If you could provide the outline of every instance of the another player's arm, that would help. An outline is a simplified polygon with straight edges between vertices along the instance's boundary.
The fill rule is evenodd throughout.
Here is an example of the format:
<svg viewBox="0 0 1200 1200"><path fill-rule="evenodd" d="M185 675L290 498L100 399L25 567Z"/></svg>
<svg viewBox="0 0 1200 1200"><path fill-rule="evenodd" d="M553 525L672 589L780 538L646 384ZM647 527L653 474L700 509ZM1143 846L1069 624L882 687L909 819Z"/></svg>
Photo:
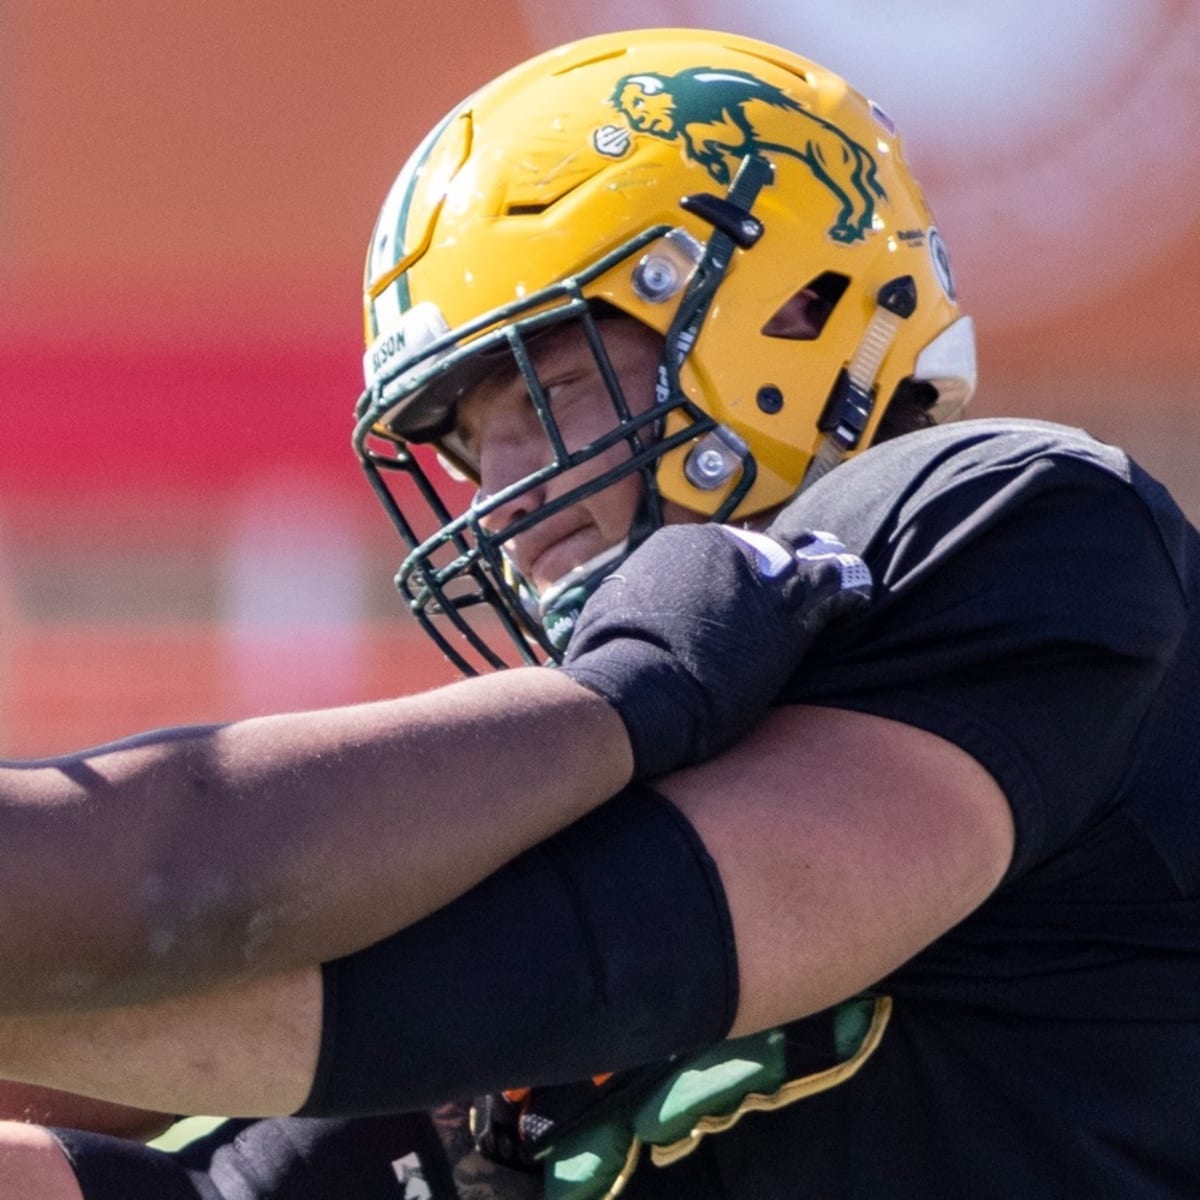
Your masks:
<svg viewBox="0 0 1200 1200"><path fill-rule="evenodd" d="M30 1084L0 1080L0 1123L15 1122L62 1126L88 1130L115 1137L145 1141L162 1134L176 1119L173 1114L148 1111Z"/></svg>
<svg viewBox="0 0 1200 1200"><path fill-rule="evenodd" d="M391 1102L402 1108L429 1094L467 1094L495 1080L475 1078L482 1069L529 1081L604 1068L629 1023L624 1014L637 1012L648 1058L730 1032L745 1032L816 1012L872 984L967 914L987 896L1006 870L1013 844L1008 802L990 775L959 747L914 727L859 713L796 707L775 710L751 737L715 761L667 778L657 786L686 813L714 860L732 920L739 978L733 997L722 971L722 930L697 902L687 910L689 923L706 925L705 941L669 921L667 888L697 896L708 883L649 869L627 904L634 918L592 943L577 939L583 957L620 944L619 977L627 994L562 1000L587 993L577 985L607 964L566 962L546 945L546 913L499 906L490 890L472 918L503 946L521 945L521 955L494 955L487 966L430 941L397 941L400 953L379 961L385 977L370 981L371 1000L356 1008L362 989L345 993L324 1053L369 1056ZM50 1018L0 1021L0 1071L142 1105L182 1112L284 1113L308 1101L320 1050L322 991L317 971L303 970L215 993L151 1006ZM680 1028L679 1005L662 1004L659 972L681 941L701 949L676 967L690 995L706 996L703 1027ZM432 1038L448 1073L433 1080L406 1077L406 1065ZM452 998L456 1019L435 1029L416 1018ZM353 1106L354 1098L327 1087L318 1107L326 1113ZM552 1046L536 1036L542 1016L528 1010L544 998L555 1033ZM640 809L631 803L621 817L637 824ZM437 963L412 958L414 943ZM389 1019L381 1025L379 1005L387 998Z"/></svg>
<svg viewBox="0 0 1200 1200"><path fill-rule="evenodd" d="M0 1011L38 1011L137 1001L333 958L375 941L446 903L503 863L620 789L632 770L624 724L608 705L561 673L529 667L471 680L410 698L325 711L266 717L212 728L164 731L61 758L0 768Z"/></svg>
<svg viewBox="0 0 1200 1200"><path fill-rule="evenodd" d="M247 720L222 727L161 732L49 762L0 767L0 1012L34 1012L137 1002L333 959L370 944L443 906L506 862L618 792L635 775L642 779L711 756L753 726L827 620L865 605L869 581L862 563L806 531L786 544L701 524L662 529L630 556L584 607L563 669L519 668L393 702Z"/></svg>
<svg viewBox="0 0 1200 1200"><path fill-rule="evenodd" d="M39 1126L5 1122L0 1125L0 1186L7 1197L36 1197L40 1200L84 1200L83 1194L69 1163L60 1146L49 1131Z"/></svg>

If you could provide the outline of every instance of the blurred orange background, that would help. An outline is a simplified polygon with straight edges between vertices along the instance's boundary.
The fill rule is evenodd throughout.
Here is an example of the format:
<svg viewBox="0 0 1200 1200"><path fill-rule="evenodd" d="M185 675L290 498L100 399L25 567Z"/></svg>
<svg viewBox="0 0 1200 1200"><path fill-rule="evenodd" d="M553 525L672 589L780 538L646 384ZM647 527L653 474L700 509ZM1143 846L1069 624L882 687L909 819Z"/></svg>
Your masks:
<svg viewBox="0 0 1200 1200"><path fill-rule="evenodd" d="M352 0L333 5L180 1L8 0L0 16L0 753L16 756L56 752L143 728L395 694L452 677L409 624L389 583L399 550L349 451L350 415L360 384L360 274L365 239L393 176L428 127L468 91L520 59L565 37L642 22L721 25L781 40L817 57L807 41L710 4L592 5L578 19L562 4L550 28L533 0L447 0L436 6ZM863 72L856 71L855 44L813 27L827 62L880 99L899 122L955 257L965 304L979 319L982 382L975 413L1034 415L1077 423L1126 446L1200 516L1197 309L1186 288L1200 277L1199 176L1190 136L1200 118L1200 20L1188 0L1140 4L1138 36L1091 22L1088 46L1022 65L1020 39L1005 43L1009 73L972 92L999 120L964 130L961 105L916 107L916 85L884 97L871 71L897 33L860 21ZM965 26L954 34L955 79L995 69L997 32ZM903 5L910 23L945 12L945 5ZM935 63L913 63L914 78L939 79Z"/></svg>

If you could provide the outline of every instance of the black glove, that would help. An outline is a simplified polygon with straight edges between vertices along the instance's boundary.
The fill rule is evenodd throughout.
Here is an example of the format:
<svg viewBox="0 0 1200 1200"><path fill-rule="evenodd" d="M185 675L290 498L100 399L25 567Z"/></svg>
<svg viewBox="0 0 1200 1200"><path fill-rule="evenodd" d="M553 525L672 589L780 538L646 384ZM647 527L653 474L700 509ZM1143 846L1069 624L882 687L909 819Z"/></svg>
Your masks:
<svg viewBox="0 0 1200 1200"><path fill-rule="evenodd" d="M458 1196L438 1132L426 1113L414 1113L346 1119L269 1118L229 1120L170 1154L134 1141L70 1129L51 1129L68 1159L85 1200L111 1200L116 1197L144 1197L148 1200L326 1200L331 1197L352 1197L356 1200L404 1200L416 1196L445 1200Z"/></svg>
<svg viewBox="0 0 1200 1200"><path fill-rule="evenodd" d="M710 757L738 740L759 720L799 664L816 634L832 619L868 606L872 581L867 567L830 534L805 532L787 540L709 523L667 526L655 532L598 586L582 608L561 666L567 674L608 701L623 718L633 750L635 778L647 778Z"/></svg>

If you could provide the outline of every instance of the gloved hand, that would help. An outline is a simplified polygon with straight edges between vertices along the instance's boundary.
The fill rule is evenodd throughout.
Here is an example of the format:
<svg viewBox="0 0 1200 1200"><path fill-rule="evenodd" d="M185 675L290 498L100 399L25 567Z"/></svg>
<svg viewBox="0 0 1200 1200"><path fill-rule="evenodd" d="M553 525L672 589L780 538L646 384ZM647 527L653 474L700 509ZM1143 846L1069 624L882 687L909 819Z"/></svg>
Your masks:
<svg viewBox="0 0 1200 1200"><path fill-rule="evenodd" d="M608 701L623 719L633 748L635 779L649 778L710 757L737 741L760 719L799 664L817 633L834 618L866 608L872 587L869 569L830 534L806 532L784 539L708 523L667 526L655 532L597 587L581 610L561 665L567 674Z"/></svg>

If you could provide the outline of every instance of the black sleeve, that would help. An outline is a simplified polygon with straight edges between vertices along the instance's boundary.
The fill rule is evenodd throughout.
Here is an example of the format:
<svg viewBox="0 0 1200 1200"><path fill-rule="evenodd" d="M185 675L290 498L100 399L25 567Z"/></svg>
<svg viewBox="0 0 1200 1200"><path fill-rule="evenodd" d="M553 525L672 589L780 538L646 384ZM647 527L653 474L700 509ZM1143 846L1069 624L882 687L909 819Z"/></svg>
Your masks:
<svg viewBox="0 0 1200 1200"><path fill-rule="evenodd" d="M693 828L672 805L642 785L627 790L571 827L514 860L450 906L358 954L326 965L323 1034L316 1078L301 1115L343 1115L425 1107L449 1096L576 1080L649 1062L721 1039L732 1023L737 1003L737 968L730 921L717 871Z"/></svg>
<svg viewBox="0 0 1200 1200"><path fill-rule="evenodd" d="M1130 750L1186 626L1187 608L1174 548L1183 519L1126 458L1079 435L997 423L996 437L979 439L972 431L900 439L837 471L783 514L782 521L836 528L870 565L876 578L876 600L869 617L823 641L780 698L785 701L823 704L868 712L924 728L961 746L994 775L1012 805L1017 830L1012 875L1051 855L1113 804L1130 761Z"/></svg>

